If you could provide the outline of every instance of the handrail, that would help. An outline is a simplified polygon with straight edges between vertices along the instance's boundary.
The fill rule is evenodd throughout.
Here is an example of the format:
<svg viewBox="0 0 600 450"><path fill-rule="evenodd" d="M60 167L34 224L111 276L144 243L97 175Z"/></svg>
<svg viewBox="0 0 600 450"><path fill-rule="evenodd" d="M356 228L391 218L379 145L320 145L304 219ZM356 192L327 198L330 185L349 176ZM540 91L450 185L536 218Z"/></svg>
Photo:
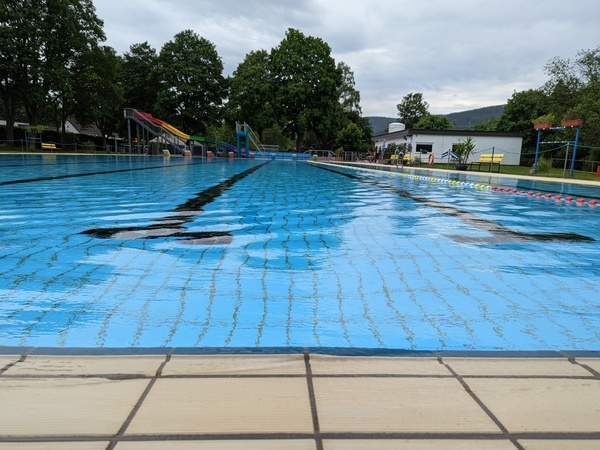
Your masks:
<svg viewBox="0 0 600 450"><path fill-rule="evenodd" d="M250 138L250 142L255 146L261 157L266 157L265 153L267 150L265 146L260 142L260 140L256 134L246 122L242 123L236 123L236 133L240 133L245 134Z"/></svg>
<svg viewBox="0 0 600 450"><path fill-rule="evenodd" d="M184 153L185 148L180 145L181 138L176 136L168 131L164 128L153 123L144 115L135 109L129 108L124 108L124 117L129 120L132 120L144 128L149 132L160 139L164 139L166 144L170 145L182 154Z"/></svg>

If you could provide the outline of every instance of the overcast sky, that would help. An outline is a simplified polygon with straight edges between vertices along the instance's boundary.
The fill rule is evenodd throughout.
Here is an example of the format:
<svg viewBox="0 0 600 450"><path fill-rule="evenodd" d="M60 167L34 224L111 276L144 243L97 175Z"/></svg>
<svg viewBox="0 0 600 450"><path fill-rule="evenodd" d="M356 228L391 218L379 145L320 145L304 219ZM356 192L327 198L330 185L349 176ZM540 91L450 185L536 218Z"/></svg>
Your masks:
<svg viewBox="0 0 600 450"><path fill-rule="evenodd" d="M320 38L330 45L334 59L348 64L355 75L356 88L361 92L362 115L396 117L398 104L407 93L422 92L432 114L443 114L505 103L517 91L540 87L546 80L544 65L555 56L573 60L580 50L594 49L600 45L600 0L501 0L201 0L93 0L98 16L103 20L107 41L120 54L127 52L132 44L147 42L158 51L180 31L190 29L213 43L224 64L224 76L230 75L251 50L272 50L282 41L288 28L297 29L306 35Z"/></svg>

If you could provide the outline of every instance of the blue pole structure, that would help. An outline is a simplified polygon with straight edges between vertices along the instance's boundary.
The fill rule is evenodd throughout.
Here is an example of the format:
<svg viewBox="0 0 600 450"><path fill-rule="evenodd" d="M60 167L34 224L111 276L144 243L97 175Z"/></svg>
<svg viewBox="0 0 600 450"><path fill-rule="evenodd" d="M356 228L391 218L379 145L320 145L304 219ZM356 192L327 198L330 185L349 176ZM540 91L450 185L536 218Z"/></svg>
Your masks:
<svg viewBox="0 0 600 450"><path fill-rule="evenodd" d="M536 147L534 163L533 172L534 174L537 173L537 169L538 159L539 149L541 138L541 129L538 129L538 133Z"/></svg>
<svg viewBox="0 0 600 450"><path fill-rule="evenodd" d="M576 135L575 139L573 152L571 165L570 172L570 177L572 177L573 176L575 160L576 160L576 155L580 131L580 127L576 127Z"/></svg>

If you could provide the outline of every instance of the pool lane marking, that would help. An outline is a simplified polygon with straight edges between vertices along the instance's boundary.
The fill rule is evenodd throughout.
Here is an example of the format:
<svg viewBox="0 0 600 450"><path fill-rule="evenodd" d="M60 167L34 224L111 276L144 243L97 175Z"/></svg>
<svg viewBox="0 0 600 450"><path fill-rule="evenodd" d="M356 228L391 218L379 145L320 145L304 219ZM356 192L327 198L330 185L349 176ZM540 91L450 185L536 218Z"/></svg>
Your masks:
<svg viewBox="0 0 600 450"><path fill-rule="evenodd" d="M494 243L525 242L530 241L552 241L554 240L576 242L595 242L593 238L575 233L544 233L546 234L520 232L512 230L496 222L488 220L466 211L461 210L452 206L423 197L414 195L409 192L381 182L371 180L355 175L338 171L328 167L313 165L313 167L328 171L352 179L395 193L403 197L436 209L450 216L458 218L467 224L481 230L491 233L493 237L472 237L457 235L445 235L456 242L461 243L481 244Z"/></svg>
<svg viewBox="0 0 600 450"><path fill-rule="evenodd" d="M142 167L134 168L121 169L106 171L90 172L74 174L67 174L26 179L12 180L4 181L0 182L0 186L18 184L31 183L43 181L50 181L90 176L127 172L147 170L186 166L190 166L189 162L184 164L172 164L168 166L161 165L161 166ZM190 165L196 165L195 163Z"/></svg>
<svg viewBox="0 0 600 450"><path fill-rule="evenodd" d="M193 197L176 207L169 216L159 219L150 225L142 226L97 228L85 230L79 233L94 236L98 238L133 239L139 238L148 239L163 237L177 237L182 243L195 244L227 244L232 242L231 232L223 231L189 232L184 226L187 222L192 222L197 215L203 212L203 207L214 201L237 183L270 162L270 161L252 167L198 193Z"/></svg>

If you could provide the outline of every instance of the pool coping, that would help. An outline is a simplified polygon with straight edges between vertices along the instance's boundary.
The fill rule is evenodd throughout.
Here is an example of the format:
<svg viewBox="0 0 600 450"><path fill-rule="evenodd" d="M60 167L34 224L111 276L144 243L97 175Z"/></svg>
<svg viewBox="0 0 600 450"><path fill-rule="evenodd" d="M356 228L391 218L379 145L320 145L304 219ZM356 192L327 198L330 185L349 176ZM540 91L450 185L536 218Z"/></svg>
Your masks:
<svg viewBox="0 0 600 450"><path fill-rule="evenodd" d="M0 346L0 355L45 355L68 356L128 356L151 355L245 355L286 355L308 353L312 354L351 357L412 357L437 358L441 357L488 358L600 358L600 350L416 350L369 348L321 347L66 347Z"/></svg>
<svg viewBox="0 0 600 450"><path fill-rule="evenodd" d="M460 175L465 175L488 178L493 177L521 180L544 182L575 184L596 187L600 188L600 178L598 181L592 180L582 180L570 178L558 178L538 176L528 175L521 175L507 174L492 172L483 172L461 171L428 167L398 166L389 165L374 163L350 162L344 161L333 161L329 162L323 161L318 161L319 164L329 164L337 166L346 166L356 168L390 168L406 170L416 172L420 171L429 172L450 173ZM313 160L308 162L316 163Z"/></svg>

